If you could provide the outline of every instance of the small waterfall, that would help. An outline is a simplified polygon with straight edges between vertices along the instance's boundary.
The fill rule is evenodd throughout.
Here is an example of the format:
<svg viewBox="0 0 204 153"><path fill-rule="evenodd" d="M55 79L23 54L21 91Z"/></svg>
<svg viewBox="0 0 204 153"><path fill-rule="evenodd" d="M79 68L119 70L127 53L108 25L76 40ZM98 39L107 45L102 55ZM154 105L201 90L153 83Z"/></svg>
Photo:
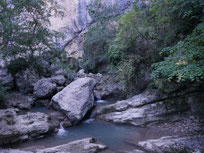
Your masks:
<svg viewBox="0 0 204 153"><path fill-rule="evenodd" d="M97 99L96 104L107 104L107 101L103 100L98 100Z"/></svg>
<svg viewBox="0 0 204 153"><path fill-rule="evenodd" d="M96 114L96 109L93 109L93 110L90 115L89 117L90 118L84 121L86 123L90 123L95 120L94 119L94 118Z"/></svg>
<svg viewBox="0 0 204 153"><path fill-rule="evenodd" d="M67 131L64 129L63 124L65 122L61 122L60 125L59 131L58 131L57 135L61 136L65 134Z"/></svg>
<svg viewBox="0 0 204 153"><path fill-rule="evenodd" d="M90 123L94 121L96 119L94 119L96 115L97 107L98 106L108 104L108 101L102 100L97 100L96 102L95 100L96 106L92 111L88 119L83 122L86 123Z"/></svg>

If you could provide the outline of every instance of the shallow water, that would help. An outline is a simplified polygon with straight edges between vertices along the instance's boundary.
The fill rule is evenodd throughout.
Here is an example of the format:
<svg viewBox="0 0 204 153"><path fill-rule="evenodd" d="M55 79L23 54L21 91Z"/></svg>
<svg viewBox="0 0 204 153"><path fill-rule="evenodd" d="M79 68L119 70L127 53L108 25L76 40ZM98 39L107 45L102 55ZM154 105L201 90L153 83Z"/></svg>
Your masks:
<svg viewBox="0 0 204 153"><path fill-rule="evenodd" d="M94 112L89 116L92 117L82 122L81 124L65 129L61 126L58 133L48 137L35 140L31 140L14 146L14 148L33 151L37 149L45 148L63 144L68 143L72 141L81 139L89 137L93 137L98 141L96 142L102 143L108 146L110 150L114 151L115 152L124 151L129 151L134 149L136 147L132 145L137 143L137 142L152 138L156 138L162 135L167 135L163 133L162 133L158 130L154 128L138 128L131 126L121 125L116 125L105 122L99 121L94 119ZM37 107L32 110L32 112L45 112L49 110L45 107L41 107L39 108ZM99 106L103 105L107 105L109 103L106 101L100 101L96 102Z"/></svg>
<svg viewBox="0 0 204 153"><path fill-rule="evenodd" d="M59 132L52 136L35 140L28 141L21 144L15 147L23 149L32 151L36 149L55 146L58 145L64 144L72 141L89 137L93 137L94 138L99 142L104 144L108 146L111 150L115 151L128 150L135 149L132 145L127 142L131 138L137 138L137 141L143 139L145 134L146 132L147 134L148 129L144 128L137 128L130 126L120 126L103 122L95 120L93 120L89 122L85 121L80 124L81 125L71 127L66 129L60 128Z"/></svg>

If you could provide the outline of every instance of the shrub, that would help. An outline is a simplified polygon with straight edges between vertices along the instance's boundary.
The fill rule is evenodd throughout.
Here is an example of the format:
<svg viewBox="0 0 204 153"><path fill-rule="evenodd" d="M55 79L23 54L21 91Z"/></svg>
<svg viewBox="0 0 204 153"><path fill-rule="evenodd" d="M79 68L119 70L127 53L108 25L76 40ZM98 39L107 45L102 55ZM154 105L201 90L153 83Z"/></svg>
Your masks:
<svg viewBox="0 0 204 153"><path fill-rule="evenodd" d="M12 60L7 66L9 74L10 72L13 76L17 73L27 69L28 68L34 69L35 70L40 74L42 74L43 70L41 63L37 58L27 58L29 59L21 58L22 57Z"/></svg>
<svg viewBox="0 0 204 153"><path fill-rule="evenodd" d="M26 69L29 67L28 61L25 60L27 59L22 58L18 58L16 59L11 61L9 65L7 66L8 70L8 72L12 74L13 76L17 73Z"/></svg>
<svg viewBox="0 0 204 153"><path fill-rule="evenodd" d="M86 36L86 39L83 45L84 52L83 57L84 62L86 70L94 72L97 72L97 68L101 63L105 63L106 61L106 59L105 54L107 53L111 39L112 40L114 36L114 31L104 26L97 24L97 25L89 29L89 30Z"/></svg>
<svg viewBox="0 0 204 153"><path fill-rule="evenodd" d="M203 7L204 3L200 0L153 0L150 5L143 4L143 7L138 8L135 4L132 10L121 16L121 17L117 24L117 33L113 44L109 49L108 54L109 64L117 69L119 74L127 89L132 85L136 85L137 78L143 77L142 74L143 69L150 68L152 63L159 62L153 65L155 71L153 72L152 77L158 79L163 74L162 78L166 77L170 80L177 77L177 81L186 80L198 80L203 78L203 69L202 52L203 48L194 42L197 40L201 41L202 33L199 37L193 36L189 37L184 41L182 41L193 29L196 25L202 21L203 17ZM162 62L163 58L169 56L170 50L174 50L174 55L167 58ZM185 62L184 58L188 58L190 60L188 66L185 66ZM162 56L159 56L159 52L163 49ZM167 48L177 43L173 48ZM195 40L189 40L194 38ZM191 56L197 56L192 58ZM186 47L186 51L180 51L185 50Z"/></svg>
<svg viewBox="0 0 204 153"><path fill-rule="evenodd" d="M166 78L170 81L175 81L179 82L190 81L194 82L195 81L199 82L199 81L204 79L204 23L200 23L193 31L194 32L182 41L178 42L177 44L172 47L168 47L163 49L161 53L166 55L168 54L170 55L163 60L163 61L153 64L152 66L154 70L152 74L152 78L155 80L161 78Z"/></svg>
<svg viewBox="0 0 204 153"><path fill-rule="evenodd" d="M201 23L203 19L203 15L204 11L203 9L204 5L204 1L202 0L170 0L169 3L171 4L169 8L169 12L171 16L173 21L179 22L179 23L182 29L183 27L183 32L187 32L188 33L192 31L197 25L197 24Z"/></svg>

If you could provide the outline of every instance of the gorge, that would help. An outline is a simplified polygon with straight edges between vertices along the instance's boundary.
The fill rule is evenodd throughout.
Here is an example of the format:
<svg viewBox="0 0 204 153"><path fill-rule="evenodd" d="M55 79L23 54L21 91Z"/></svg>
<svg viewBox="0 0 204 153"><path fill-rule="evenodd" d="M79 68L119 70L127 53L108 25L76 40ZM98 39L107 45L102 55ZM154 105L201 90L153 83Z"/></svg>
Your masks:
<svg viewBox="0 0 204 153"><path fill-rule="evenodd" d="M42 56L40 51L30 56L21 52L17 56L6 58L3 51L0 57L0 153L124 153L204 153L204 138L203 101L204 97L203 76L204 68L202 64L204 55L203 50L203 16L193 22L198 24L190 30L188 28L181 32L179 28L174 31L172 21L174 16L167 16L172 12L165 8L177 5L174 0L167 1L159 0L154 1L148 0L61 0L58 7L63 10L63 16L49 16L50 24L49 29L62 33L63 37L56 40L60 53L51 53L42 47L45 52ZM189 80L182 68L191 64L191 60L185 59L185 53L173 53L171 46L179 43L183 44L188 43L189 48L195 52L192 56L193 65L197 59L199 64L187 71L192 80ZM165 63L154 65L163 60L173 56L180 57L173 67L169 61L170 68L163 67ZM164 51L160 47L171 49L172 53L168 56L159 57ZM0 43L3 47L5 38L1 32ZM163 73L168 73L167 78L159 78ZM191 41L196 43L195 47L190 45ZM166 34L170 37L171 41L167 41ZM198 8L194 16L200 13ZM0 12L3 7L0 3ZM34 35L33 38L42 38ZM177 51L181 49L176 46ZM178 22L182 28L182 23Z"/></svg>

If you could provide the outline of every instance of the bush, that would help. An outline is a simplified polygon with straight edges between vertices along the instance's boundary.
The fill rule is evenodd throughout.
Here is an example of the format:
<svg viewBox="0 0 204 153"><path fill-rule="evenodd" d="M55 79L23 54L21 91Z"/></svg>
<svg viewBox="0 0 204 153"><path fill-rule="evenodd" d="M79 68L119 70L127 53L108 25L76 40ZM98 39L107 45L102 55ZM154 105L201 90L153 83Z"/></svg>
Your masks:
<svg viewBox="0 0 204 153"><path fill-rule="evenodd" d="M162 61L154 64L152 66L154 70L152 74L152 78L155 80L161 78L165 78L169 80L170 81L175 81L180 82L189 81L193 82L196 81L198 82L204 79L204 23L200 23L193 31L194 32L182 41L178 42L177 44L172 47L168 47L163 49L161 53L161 54L170 55L167 57Z"/></svg>
<svg viewBox="0 0 204 153"><path fill-rule="evenodd" d="M28 61L25 60L27 59L22 58L18 58L16 59L11 61L7 67L8 68L8 72L12 74L13 76L17 73L26 69L29 67Z"/></svg>
<svg viewBox="0 0 204 153"><path fill-rule="evenodd" d="M152 77L158 79L162 75L170 80L177 76L177 81L186 80L198 80L203 78L203 61L201 60L203 57L201 52L203 48L195 43L197 38L200 42L202 35L189 37L185 41L182 41L193 29L196 25L202 21L203 17L203 7L204 3L200 0L153 0L150 5L143 4L139 9L136 4L132 10L121 16L121 17L117 24L117 34L114 42L109 49L108 54L109 63L111 68L114 67L118 70L118 72L128 92L128 88L134 90L131 86L132 85L136 87L137 78L144 77L142 74L143 69L149 69L153 63L158 62L157 63L153 65L155 71L153 72ZM174 56L168 58L163 62L159 62L163 60L163 57L169 56L170 51L175 50ZM185 60L182 58L187 58L190 60L188 66L185 66ZM168 47L178 43L174 49ZM159 56L159 52L163 49L161 56ZM181 53L186 49L185 53ZM193 58L189 56L195 56ZM189 40L194 39L196 40Z"/></svg>
<svg viewBox="0 0 204 153"><path fill-rule="evenodd" d="M21 58L21 57L14 60L11 61L7 66L8 72L12 74L14 77L15 75L15 74L22 71L27 69L28 68L34 69L35 70L40 74L42 74L43 70L41 62L36 58L27 58L29 59Z"/></svg>
<svg viewBox="0 0 204 153"><path fill-rule="evenodd" d="M182 29L183 27L183 32L187 32L188 33L192 31L198 24L202 22L203 18L204 9L203 11L204 3L204 1L202 0L172 0L168 2L171 4L169 8L169 13L171 14L172 20L179 22L179 23Z"/></svg>
<svg viewBox="0 0 204 153"><path fill-rule="evenodd" d="M90 71L96 73L98 70L99 66L104 64L108 62L107 61L106 55L108 51L109 46L111 42L115 35L113 34L115 33L114 30L104 25L97 24L89 29L85 40L83 44L83 48L84 52L83 57L84 68L88 71Z"/></svg>
<svg viewBox="0 0 204 153"><path fill-rule="evenodd" d="M100 69L105 67L106 70L107 61L107 57L106 55L108 51L110 45L115 36L115 21L117 20L119 13L119 9L115 6L108 6L105 4L100 0L95 0L89 5L88 10L89 8L89 13L93 20L96 24L90 28L89 29L86 35L86 38L83 44L83 50L84 50L82 66L86 71L90 71L94 73L97 73Z"/></svg>

